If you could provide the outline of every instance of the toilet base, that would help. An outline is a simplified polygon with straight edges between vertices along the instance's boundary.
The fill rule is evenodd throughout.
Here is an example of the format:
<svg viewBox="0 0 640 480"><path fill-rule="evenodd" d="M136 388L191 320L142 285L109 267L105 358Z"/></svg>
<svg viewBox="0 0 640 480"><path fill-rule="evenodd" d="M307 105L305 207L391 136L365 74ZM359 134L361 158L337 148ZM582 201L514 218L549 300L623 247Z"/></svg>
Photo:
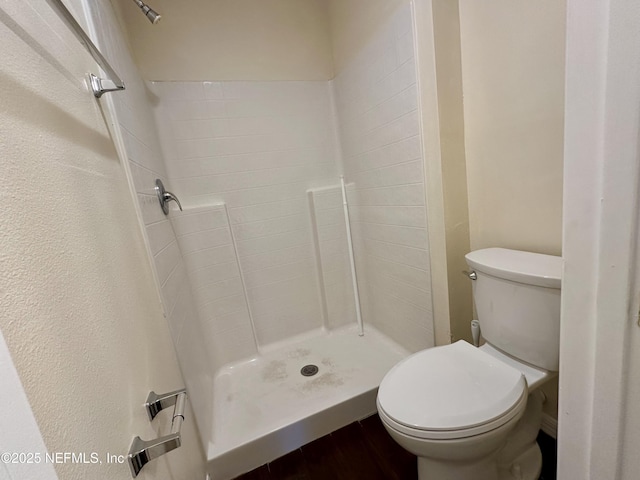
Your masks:
<svg viewBox="0 0 640 480"><path fill-rule="evenodd" d="M540 427L542 408L544 396L537 390L529 395L526 409L522 417L510 432L503 446L486 457L470 462L461 462L451 457L443 460L444 455L439 455L437 459L418 456L418 480L538 480L541 471L542 457L540 449L536 442L537 433Z"/></svg>
<svg viewBox="0 0 640 480"><path fill-rule="evenodd" d="M489 458L485 458L479 461L466 463L457 463L438 461L429 458L419 457L417 461L418 467L418 480L425 480L502 480L499 476L498 468L495 456Z"/></svg>
<svg viewBox="0 0 640 480"><path fill-rule="evenodd" d="M539 446L535 442L531 447L517 458L515 460L511 465L504 467L499 467L499 480L538 480L540 476L542 463L542 455Z"/></svg>
<svg viewBox="0 0 640 480"><path fill-rule="evenodd" d="M437 461L422 457L417 458L419 480L538 480L541 471L542 457L539 446L535 443L508 465L498 465L497 458L499 454L494 455L476 462L464 463Z"/></svg>

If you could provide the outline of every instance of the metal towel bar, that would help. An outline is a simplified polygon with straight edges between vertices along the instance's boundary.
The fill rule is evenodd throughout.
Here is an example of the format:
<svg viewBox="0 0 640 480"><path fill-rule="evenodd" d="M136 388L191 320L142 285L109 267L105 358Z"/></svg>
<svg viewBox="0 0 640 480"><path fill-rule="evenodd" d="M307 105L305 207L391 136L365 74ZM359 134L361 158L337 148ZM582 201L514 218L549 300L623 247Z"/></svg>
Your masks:
<svg viewBox="0 0 640 480"><path fill-rule="evenodd" d="M109 77L108 79L100 78L93 74L89 74L90 83L95 96L99 99L105 92L124 90L125 86L122 80L73 16L61 0L45 0L75 35L77 39L81 42L94 59Z"/></svg>
<svg viewBox="0 0 640 480"><path fill-rule="evenodd" d="M128 456L128 460L133 478L137 477L141 470L148 462L173 450L181 446L181 429L184 419L184 413L187 397L185 389L175 391L160 395L152 391L149 394L145 405L150 421L162 410L174 404L174 409L172 419L172 424L170 434L156 439L147 441L143 440L138 436L135 437L131 445Z"/></svg>

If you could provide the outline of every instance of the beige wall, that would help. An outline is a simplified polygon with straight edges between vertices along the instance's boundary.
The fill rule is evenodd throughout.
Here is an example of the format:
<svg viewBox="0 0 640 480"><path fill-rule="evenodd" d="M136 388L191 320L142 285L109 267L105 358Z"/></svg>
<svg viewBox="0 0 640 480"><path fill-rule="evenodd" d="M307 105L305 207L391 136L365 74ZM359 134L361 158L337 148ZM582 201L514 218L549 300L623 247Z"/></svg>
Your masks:
<svg viewBox="0 0 640 480"><path fill-rule="evenodd" d="M114 5L125 28L138 65L144 79L165 81L228 80L329 80L365 45L380 25L408 0L255 0L192 0L188 3L169 0L156 0L148 3L164 17L159 24L152 26L130 0L111 0Z"/></svg>
<svg viewBox="0 0 640 480"><path fill-rule="evenodd" d="M376 33L381 26L385 23L400 6L407 4L410 0L326 0L329 6L330 37L335 74L339 73L346 66L347 62L355 57Z"/></svg>
<svg viewBox="0 0 640 480"><path fill-rule="evenodd" d="M564 80L565 2L554 0L532 2L524 0L503 0L492 2L478 2L474 0L460 0L460 12L466 153L467 165L471 249L498 246L559 255L561 248Z"/></svg>
<svg viewBox="0 0 640 480"><path fill-rule="evenodd" d="M560 255L562 243L562 181L563 159L565 7L565 2L550 0L537 2L505 0L490 2L459 0L464 108L465 148L466 152L471 250L497 246ZM557 386L555 382L543 387L549 398L544 412L557 416Z"/></svg>
<svg viewBox="0 0 640 480"><path fill-rule="evenodd" d="M0 325L49 452L99 453L102 465L66 462L55 466L60 479L101 479L130 480L129 465L104 462L105 454L125 455L135 434L149 440L167 432L163 418L150 424L142 406L150 389L162 392L184 386L153 280L126 180L95 98L83 82L86 72L98 70L72 34L65 29L53 12L38 1L11 2L0 8L0 50L3 60L0 76L0 95L4 101L0 116L0 161L3 181L0 238L2 249L0 265ZM139 478L204 478L204 458L196 434L192 413L188 411L183 430L183 448L147 466ZM71 4L80 12L79 1Z"/></svg>
<svg viewBox="0 0 640 480"><path fill-rule="evenodd" d="M328 25L328 8L325 0L192 0L187 2L171 0L152 0L147 3L163 16L159 24L152 26L131 0L113 0L127 31L132 49L143 78L147 80L177 81L218 80L329 80L333 74Z"/></svg>

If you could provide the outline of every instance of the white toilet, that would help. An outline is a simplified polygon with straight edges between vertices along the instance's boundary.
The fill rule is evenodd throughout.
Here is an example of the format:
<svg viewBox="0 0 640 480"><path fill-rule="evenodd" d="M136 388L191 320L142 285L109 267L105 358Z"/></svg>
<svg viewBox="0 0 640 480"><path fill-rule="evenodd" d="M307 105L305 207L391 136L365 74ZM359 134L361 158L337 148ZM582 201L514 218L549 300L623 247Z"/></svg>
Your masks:
<svg viewBox="0 0 640 480"><path fill-rule="evenodd" d="M559 366L560 289L562 259L558 257L499 248L491 248L471 252L465 257L472 270L474 300L485 344L477 348L463 341L418 352L402 361L390 370L379 386L377 405L380 417L389 434L403 447L418 456L418 472L420 480L538 480L541 467L541 455L536 439L540 425L544 395L535 389L557 374Z"/></svg>

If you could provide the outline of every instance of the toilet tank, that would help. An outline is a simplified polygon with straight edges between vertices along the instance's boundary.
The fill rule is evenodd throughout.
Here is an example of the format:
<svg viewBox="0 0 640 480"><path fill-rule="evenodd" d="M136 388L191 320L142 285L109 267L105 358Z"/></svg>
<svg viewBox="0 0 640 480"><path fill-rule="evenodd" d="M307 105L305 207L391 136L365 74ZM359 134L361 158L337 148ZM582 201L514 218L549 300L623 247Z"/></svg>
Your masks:
<svg viewBox="0 0 640 480"><path fill-rule="evenodd" d="M476 274L476 280L472 280L474 301L483 338L490 344L515 358L540 368L551 371L559 371L560 294L562 261L561 257L499 248L489 248L471 252L466 255L467 264Z"/></svg>

